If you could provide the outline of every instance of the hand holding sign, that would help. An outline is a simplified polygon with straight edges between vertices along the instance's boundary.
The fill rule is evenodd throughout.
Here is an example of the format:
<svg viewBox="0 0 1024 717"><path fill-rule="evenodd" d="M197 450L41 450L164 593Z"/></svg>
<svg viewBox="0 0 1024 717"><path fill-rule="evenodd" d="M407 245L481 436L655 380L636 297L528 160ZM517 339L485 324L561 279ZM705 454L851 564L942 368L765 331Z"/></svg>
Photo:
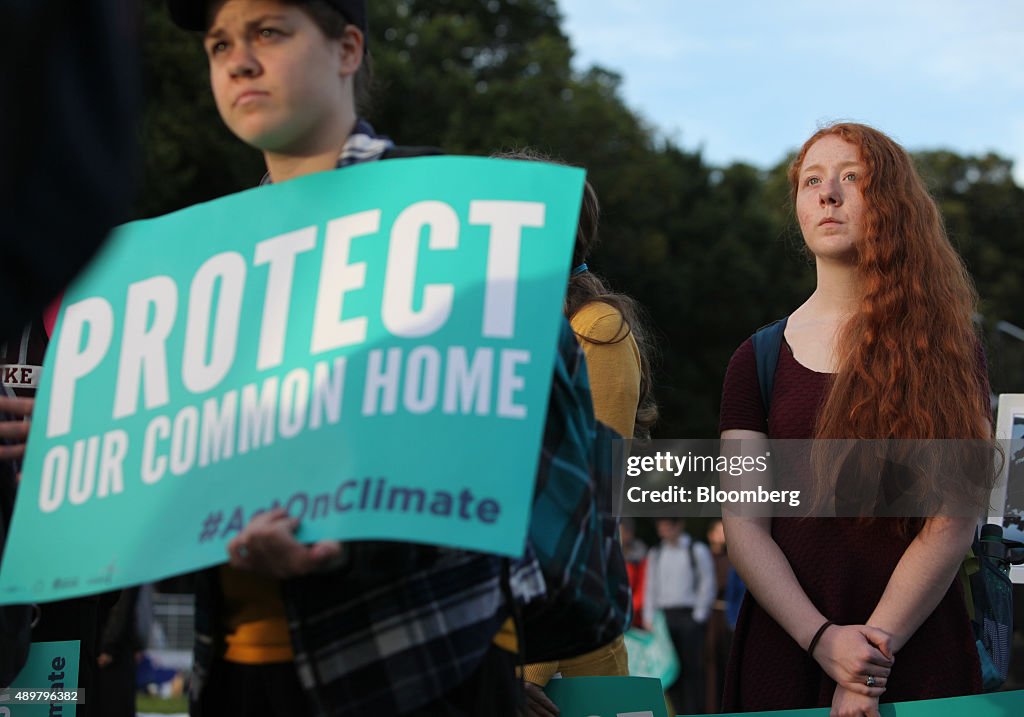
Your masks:
<svg viewBox="0 0 1024 717"><path fill-rule="evenodd" d="M310 546L304 545L295 539L294 534L299 526L299 521L291 517L282 509L278 508L255 516L244 530L229 542L228 549L231 565L239 569L248 570L279 579L289 579L327 568L341 559L344 547L340 542L332 540L320 541Z"/></svg>
<svg viewBox="0 0 1024 717"><path fill-rule="evenodd" d="M30 428L30 420L34 406L34 399L28 398L7 397L0 397L0 415L6 416L4 420L0 420L0 439L4 440L0 448L0 460L10 460L19 458L23 456Z"/></svg>
<svg viewBox="0 0 1024 717"><path fill-rule="evenodd" d="M524 681L524 690L526 695L527 709L529 717L557 717L560 713L559 709L544 692L543 688L538 685L528 681Z"/></svg>

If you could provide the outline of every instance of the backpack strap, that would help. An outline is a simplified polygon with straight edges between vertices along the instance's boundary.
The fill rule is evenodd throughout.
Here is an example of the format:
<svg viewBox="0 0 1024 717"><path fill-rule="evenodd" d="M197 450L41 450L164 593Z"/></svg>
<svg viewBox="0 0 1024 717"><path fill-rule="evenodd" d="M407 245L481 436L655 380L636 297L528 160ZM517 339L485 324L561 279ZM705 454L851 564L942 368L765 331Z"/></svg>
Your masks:
<svg viewBox="0 0 1024 717"><path fill-rule="evenodd" d="M758 379L766 421L768 417L779 353L784 337L784 331L788 320L788 316L762 327L751 336L755 357Z"/></svg>
<svg viewBox="0 0 1024 717"><path fill-rule="evenodd" d="M698 583L697 566L694 551L696 540L691 536L688 548L688 552L691 574L691 588L694 595L696 597L698 589Z"/></svg>

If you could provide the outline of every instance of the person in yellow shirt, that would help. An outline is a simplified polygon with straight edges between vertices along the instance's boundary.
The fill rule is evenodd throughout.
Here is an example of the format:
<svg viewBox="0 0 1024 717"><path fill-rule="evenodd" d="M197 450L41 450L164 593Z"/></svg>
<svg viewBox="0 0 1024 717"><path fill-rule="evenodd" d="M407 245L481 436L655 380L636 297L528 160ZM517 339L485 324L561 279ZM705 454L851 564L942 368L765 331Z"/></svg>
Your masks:
<svg viewBox="0 0 1024 717"><path fill-rule="evenodd" d="M596 418L612 428L625 438L647 438L659 413L653 394L651 362L655 350L649 339L640 304L625 294L613 292L598 275L590 271L586 261L598 240L599 204L596 193L591 184L586 182L573 257L573 266L566 297L564 311L577 335L586 358Z"/></svg>
<svg viewBox="0 0 1024 717"><path fill-rule="evenodd" d="M651 360L653 353L640 305L628 295L613 292L599 276L590 270L586 262L599 237L598 230L600 207L596 192L588 180L585 186L564 310L585 354L596 418L626 438L646 438L659 413L653 394ZM621 634L611 642L586 654L560 660L525 665L524 676L530 714L544 716L558 714L558 709L541 690L557 674L568 677L628 675L626 648ZM501 156L514 159L548 160L532 152L518 152Z"/></svg>

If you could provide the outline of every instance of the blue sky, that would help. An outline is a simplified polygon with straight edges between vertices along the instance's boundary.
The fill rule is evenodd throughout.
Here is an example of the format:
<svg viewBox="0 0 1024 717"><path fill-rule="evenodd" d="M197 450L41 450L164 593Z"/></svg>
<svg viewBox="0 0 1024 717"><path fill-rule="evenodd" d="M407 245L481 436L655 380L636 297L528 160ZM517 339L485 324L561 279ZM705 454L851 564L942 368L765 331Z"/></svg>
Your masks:
<svg viewBox="0 0 1024 717"><path fill-rule="evenodd" d="M796 0L770 2L747 0L559 0L566 30L576 51L577 68L597 64L622 74L625 101L666 135L688 149L702 148L706 160L715 165L740 160L764 167L775 164L811 134L822 120L849 119L866 122L888 133L911 150L945 148L964 154L992 151L1014 160L1017 183L1024 186L1024 0L844 0L839 2Z"/></svg>

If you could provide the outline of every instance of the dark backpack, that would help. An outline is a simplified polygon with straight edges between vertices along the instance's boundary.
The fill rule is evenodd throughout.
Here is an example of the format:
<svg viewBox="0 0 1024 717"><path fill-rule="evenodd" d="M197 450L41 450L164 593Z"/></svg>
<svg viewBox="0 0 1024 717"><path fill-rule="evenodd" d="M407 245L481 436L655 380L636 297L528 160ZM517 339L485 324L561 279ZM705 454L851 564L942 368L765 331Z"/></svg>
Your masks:
<svg viewBox="0 0 1024 717"><path fill-rule="evenodd" d="M523 656L527 664L581 655L606 645L624 632L631 619L631 593L612 503L612 442L619 434L594 419L588 383L574 380L574 373L585 369L576 339L566 322L559 338L559 354L577 357L578 365L572 367L557 361L548 414L561 417L557 421L548 420L544 432L559 431L558 440L545 440L545 445L560 445L558 458L550 462L547 472L539 472L531 512L528 539L542 569L547 587L546 598L526 605L522 612Z"/></svg>
<svg viewBox="0 0 1024 717"><path fill-rule="evenodd" d="M1012 585L1008 575L1009 560L1000 560L985 552L977 530L971 550L960 566L960 577L982 669L983 688L991 692L1002 686L1008 675L1013 630L1012 625L1013 602ZM755 356L758 380L767 423L779 353L781 349L788 316L758 330L751 338ZM1000 539L1007 550L1015 544Z"/></svg>
<svg viewBox="0 0 1024 717"><path fill-rule="evenodd" d="M980 535L976 530L970 553L961 565L959 573L981 663L983 686L986 691L997 691L1008 678L1013 632L1013 586L1009 576L1010 563L1020 564L1023 560L1011 558L1011 549L1020 555L1022 543L1002 539L1002 529L996 525L985 525Z"/></svg>

